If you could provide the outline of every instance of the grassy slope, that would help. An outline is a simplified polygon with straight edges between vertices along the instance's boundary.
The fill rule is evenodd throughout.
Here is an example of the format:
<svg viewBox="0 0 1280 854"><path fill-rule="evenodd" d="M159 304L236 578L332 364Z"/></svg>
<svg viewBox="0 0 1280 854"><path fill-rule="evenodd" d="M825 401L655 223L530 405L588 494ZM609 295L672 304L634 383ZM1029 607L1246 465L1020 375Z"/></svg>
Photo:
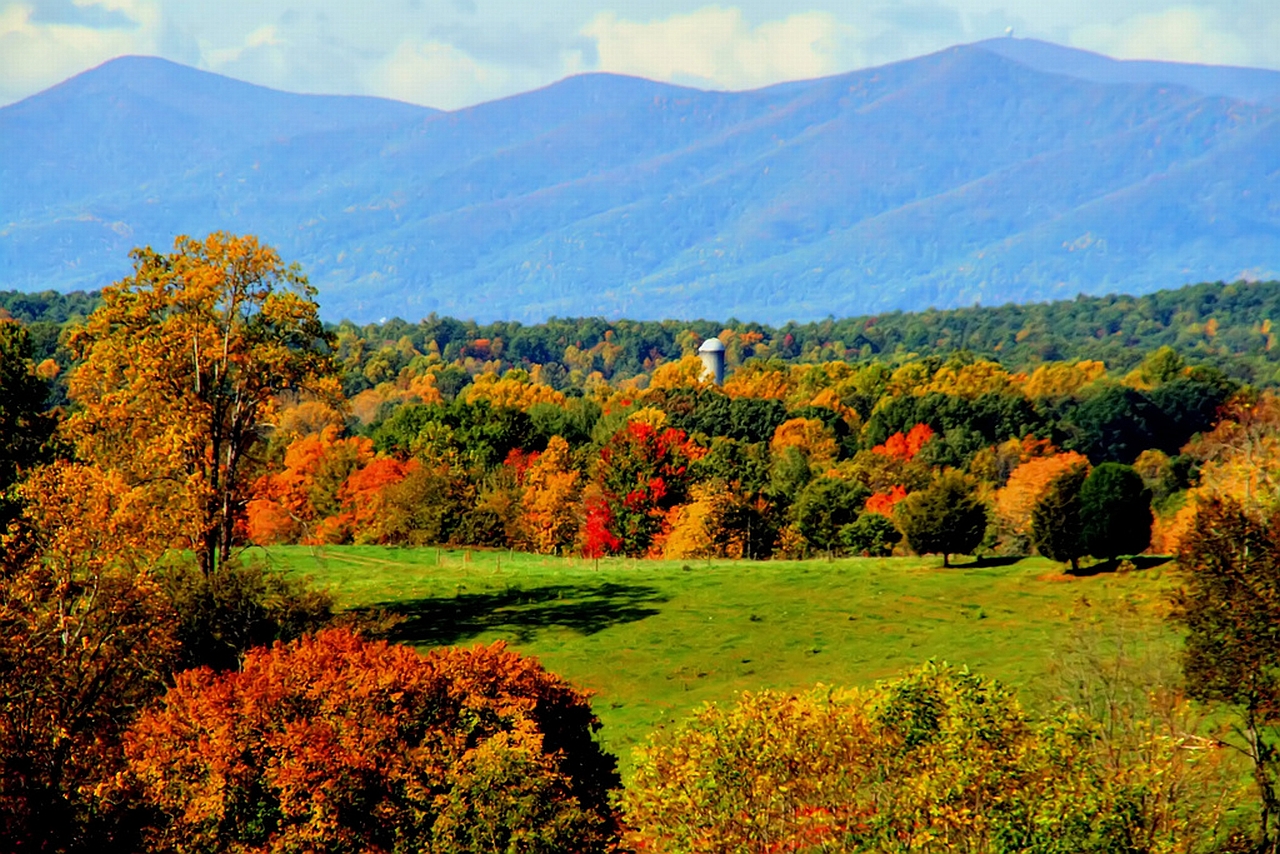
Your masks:
<svg viewBox="0 0 1280 854"><path fill-rule="evenodd" d="M1048 674L1056 653L1083 619L1104 627L1114 615L1132 606L1152 628L1145 641L1175 651L1178 641L1159 621L1167 591L1175 584L1171 564L1129 573L1067 579L1047 560L1029 559L1005 566L962 566L944 571L936 558L753 563L604 560L597 571L590 561L515 554L364 547L270 549L271 564L306 574L335 592L342 607L389 606L408 617L397 629L401 640L423 646L507 640L515 649L537 656L546 667L593 691L606 745L628 766L630 747L659 725L678 719L703 701L728 699L744 688L805 689L816 684L861 685L894 675L932 657L966 665L1019 687L1032 704L1054 691Z"/></svg>

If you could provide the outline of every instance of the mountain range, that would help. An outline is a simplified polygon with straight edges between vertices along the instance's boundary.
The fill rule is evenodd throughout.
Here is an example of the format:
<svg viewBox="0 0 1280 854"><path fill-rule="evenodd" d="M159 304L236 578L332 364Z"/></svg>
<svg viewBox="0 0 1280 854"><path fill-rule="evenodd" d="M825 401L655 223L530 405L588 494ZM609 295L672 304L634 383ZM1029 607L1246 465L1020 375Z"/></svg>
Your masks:
<svg viewBox="0 0 1280 854"><path fill-rule="evenodd" d="M0 110L0 289L96 289L128 273L131 247L169 248L175 235L223 230L256 234L309 275L327 319L419 318L431 312L467 318L539 321L549 316L730 317L773 323L905 309L1035 301L1113 292L1140 294L1186 282L1280 276L1280 71L1123 61L1033 40L1004 37L884 66L746 92L710 92L610 74L576 75L545 88L449 113L368 97L296 95L267 89L154 58L121 57Z"/></svg>

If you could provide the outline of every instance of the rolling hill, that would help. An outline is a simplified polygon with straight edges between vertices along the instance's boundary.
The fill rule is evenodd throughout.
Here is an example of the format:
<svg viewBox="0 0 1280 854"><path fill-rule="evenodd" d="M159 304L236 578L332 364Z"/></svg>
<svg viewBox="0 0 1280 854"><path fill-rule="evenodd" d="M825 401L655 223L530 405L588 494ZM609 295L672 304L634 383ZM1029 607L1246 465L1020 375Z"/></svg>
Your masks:
<svg viewBox="0 0 1280 854"><path fill-rule="evenodd" d="M428 313L535 321L551 316L740 317L771 323L883 311L1049 299L1110 292L1143 293L1192 281L1276 276L1280 271L1280 72L1114 60L1032 40L1003 39L962 46L892 65L748 92L707 92L608 74L580 75L536 91L448 113L381 99L283 94L152 58L119 58L0 111L0 289L94 288L125 274L133 245L169 246L175 234L224 229L258 234L311 276L327 318L421 317Z"/></svg>

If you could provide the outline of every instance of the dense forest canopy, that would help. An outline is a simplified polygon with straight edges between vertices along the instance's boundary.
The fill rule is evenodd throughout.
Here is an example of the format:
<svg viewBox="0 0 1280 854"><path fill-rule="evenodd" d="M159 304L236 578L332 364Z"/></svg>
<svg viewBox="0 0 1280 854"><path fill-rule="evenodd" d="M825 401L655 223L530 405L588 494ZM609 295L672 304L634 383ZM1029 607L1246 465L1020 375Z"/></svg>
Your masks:
<svg viewBox="0 0 1280 854"><path fill-rule="evenodd" d="M890 313L774 327L739 321L609 321L602 318L553 318L542 324L503 322L484 324L432 315L415 324L395 317L385 323L360 326L347 322L333 325L350 366L361 371L376 357L373 373L404 368L406 343L419 353L436 352L445 360L488 365L489 371L543 365L554 385L569 384L573 370L599 371L605 379L624 379L651 371L655 365L692 353L700 340L731 330L727 358L731 368L753 357L794 362L876 359L893 365L914 358L964 350L1018 372L1049 361L1097 360L1115 372L1131 370L1150 351L1168 345L1195 363L1213 365L1236 379L1265 387L1280 381L1280 350L1276 349L1271 318L1280 315L1280 281L1197 284L1138 297L1114 295L1044 303ZM38 358L56 357L59 326L92 312L99 300L98 293L74 293L0 291L0 310L29 326ZM358 392L363 383L349 367L346 386Z"/></svg>

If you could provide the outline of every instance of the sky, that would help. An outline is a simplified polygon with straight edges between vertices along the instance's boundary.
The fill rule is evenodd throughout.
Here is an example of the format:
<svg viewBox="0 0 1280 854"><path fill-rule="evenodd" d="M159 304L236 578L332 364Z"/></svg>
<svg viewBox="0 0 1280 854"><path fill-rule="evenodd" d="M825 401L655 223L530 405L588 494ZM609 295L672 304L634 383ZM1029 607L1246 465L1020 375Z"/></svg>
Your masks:
<svg viewBox="0 0 1280 854"><path fill-rule="evenodd" d="M215 0L0 0L0 105L12 103L114 57L129 54L154 55L235 78L293 92L378 95L443 109L454 109L543 86L577 72L609 71L704 88L740 90L878 65L1012 32L1112 56L1280 69L1280 2L1269 0L937 0L898 3L891 0L747 0L723 4L661 0Z"/></svg>

